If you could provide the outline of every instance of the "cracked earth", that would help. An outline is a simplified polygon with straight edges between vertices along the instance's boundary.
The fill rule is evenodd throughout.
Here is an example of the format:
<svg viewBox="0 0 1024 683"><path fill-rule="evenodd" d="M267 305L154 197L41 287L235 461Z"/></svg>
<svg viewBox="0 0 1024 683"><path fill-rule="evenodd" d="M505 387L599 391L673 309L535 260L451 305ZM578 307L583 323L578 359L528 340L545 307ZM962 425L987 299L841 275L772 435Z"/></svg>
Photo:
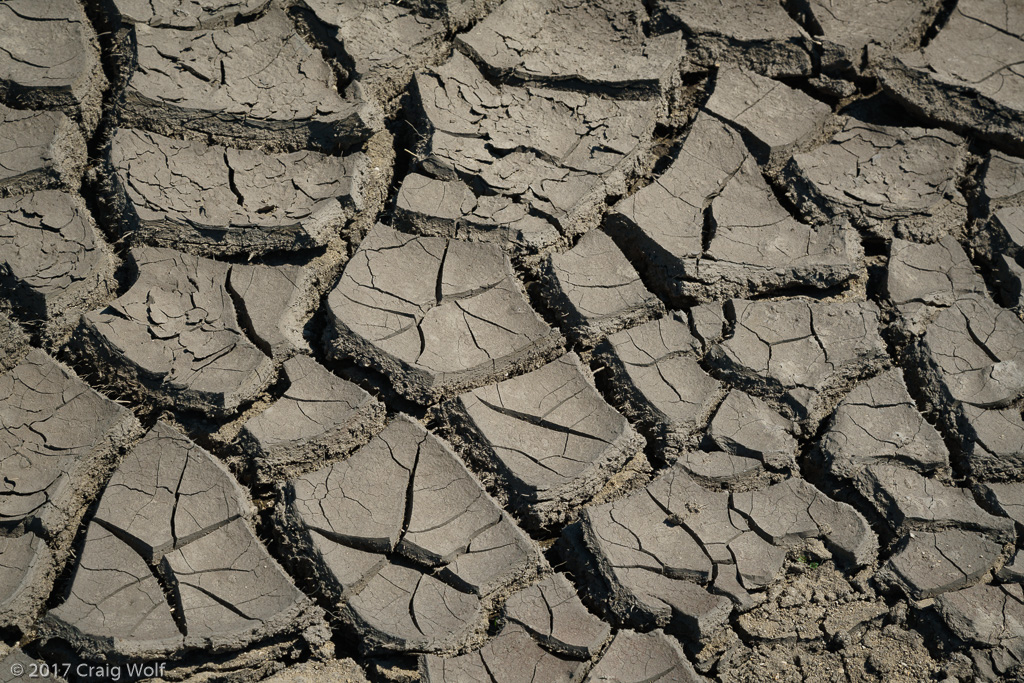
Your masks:
<svg viewBox="0 0 1024 683"><path fill-rule="evenodd" d="M491 683L1024 681L1024 0L0 0L0 680L305 681Z"/></svg>

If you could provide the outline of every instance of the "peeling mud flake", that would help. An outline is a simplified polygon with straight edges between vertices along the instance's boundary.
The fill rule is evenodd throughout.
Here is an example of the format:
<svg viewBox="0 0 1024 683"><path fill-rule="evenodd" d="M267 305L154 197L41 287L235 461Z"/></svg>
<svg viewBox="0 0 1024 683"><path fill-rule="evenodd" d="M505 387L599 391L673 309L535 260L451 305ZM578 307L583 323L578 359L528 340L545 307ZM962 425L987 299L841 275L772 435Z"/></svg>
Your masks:
<svg viewBox="0 0 1024 683"><path fill-rule="evenodd" d="M81 176L86 160L85 142L77 125L65 115L56 111L15 110L0 105L0 197L26 193L43 189L77 189L81 182Z"/></svg>
<svg viewBox="0 0 1024 683"><path fill-rule="evenodd" d="M799 0L793 4L814 27L815 38L820 42L822 68L828 71L843 73L860 73L865 62L877 56L880 47L884 55L886 51L901 52L918 47L942 8L941 0L828 0Z"/></svg>
<svg viewBox="0 0 1024 683"><path fill-rule="evenodd" d="M408 231L427 236L440 236L475 241L494 241L517 257L537 259L537 254L545 252L564 240L552 222L531 214L528 205L515 202L512 198L495 195L477 196L466 182L458 179L444 180L410 172L403 180L396 200L393 217L396 226Z"/></svg>
<svg viewBox="0 0 1024 683"><path fill-rule="evenodd" d="M788 299L776 301L735 300L729 303L735 322L735 332L732 337L712 347L709 355L713 364L717 366L731 379L753 394L775 399L806 429L812 429L829 411L836 399L855 380L878 371L887 363L886 349L878 331L878 309L872 302L844 301L824 302L802 299Z"/></svg>
<svg viewBox="0 0 1024 683"><path fill-rule="evenodd" d="M658 630L646 633L624 630L617 633L611 644L584 681L595 683L603 681L616 681L622 683L670 682L675 683L699 683L707 680L697 674L676 641Z"/></svg>
<svg viewBox="0 0 1024 683"><path fill-rule="evenodd" d="M711 69L721 64L734 64L770 77L810 75L813 70L811 38L787 13L782 4L774 0L724 0L710 4L702 0L655 0L654 7L657 15L661 15L670 26L681 26L687 39L688 55L691 62L705 69Z"/></svg>
<svg viewBox="0 0 1024 683"><path fill-rule="evenodd" d="M115 288L114 278L115 258L100 234L87 207L78 196L53 190L44 190L23 196L0 199L0 289L23 315L37 319L76 318L82 311L93 307L109 297Z"/></svg>
<svg viewBox="0 0 1024 683"><path fill-rule="evenodd" d="M505 615L508 620L522 626L539 642L549 650L584 659L596 655L610 635L610 626L587 611L577 595L575 587L561 574L549 574L535 584L511 595L505 603Z"/></svg>
<svg viewBox="0 0 1024 683"><path fill-rule="evenodd" d="M577 513L580 506L600 491L615 477L620 479L639 474L634 460L642 455L644 441L621 415L605 402L594 387L588 372L575 354L569 354L532 372L463 394L445 406L451 433L464 441L470 457L488 471L496 472L512 508L525 516L531 525L544 526L565 521Z"/></svg>
<svg viewBox="0 0 1024 683"><path fill-rule="evenodd" d="M385 406L357 386L336 376L307 356L297 356L284 363L283 370L289 385L283 396L277 400L265 411L247 421L239 433L238 446L247 456L256 459L257 476L269 482L275 480L290 468L320 466L327 459L340 456L365 443L384 426Z"/></svg>
<svg viewBox="0 0 1024 683"><path fill-rule="evenodd" d="M909 394L899 370L889 370L856 386L839 404L820 443L821 451L832 473L841 478L853 478L864 468L876 464L899 464L927 474L949 473L949 456L941 435L923 417Z"/></svg>
<svg viewBox="0 0 1024 683"><path fill-rule="evenodd" d="M80 123L86 135L91 133L99 122L102 96L107 84L101 65L97 38L80 4L74 0L8 0L0 5L0 98L5 104L21 109L51 109L60 111Z"/></svg>
<svg viewBox="0 0 1024 683"><path fill-rule="evenodd" d="M320 303L319 294L316 290L314 269L301 266L232 265L227 284L238 308L238 314L255 344L263 351L276 360L311 351L304 334L305 328L309 318Z"/></svg>
<svg viewBox="0 0 1024 683"><path fill-rule="evenodd" d="M1024 659L1024 593L1019 584L987 585L982 584L955 592L945 594L936 598L936 608L948 627L958 636L973 645L981 646L972 653L979 679L989 681L1005 680L1019 675Z"/></svg>
<svg viewBox="0 0 1024 683"><path fill-rule="evenodd" d="M959 236L967 219L966 203L957 186L966 164L967 152L965 140L947 131L914 127L898 128L873 124L850 118L830 142L812 151L795 154L784 170L803 213L813 217L845 217L859 228L888 239L893 236L920 241L932 242L947 234Z"/></svg>
<svg viewBox="0 0 1024 683"><path fill-rule="evenodd" d="M882 88L913 112L960 131L968 132L1019 154L1024 152L1024 69L1020 66L1024 56L1024 3L1020 0L968 0L956 5L944 27L924 48L892 57L876 69Z"/></svg>
<svg viewBox="0 0 1024 683"><path fill-rule="evenodd" d="M904 467L878 464L867 467L859 476L855 483L865 497L893 529L906 528L932 528L958 526L986 532L1002 543L1014 539L1014 527L1011 520L989 514L979 507L969 489L953 486L945 486L934 479L925 477Z"/></svg>
<svg viewBox="0 0 1024 683"><path fill-rule="evenodd" d="M981 197L991 210L1005 204L1021 204L1024 199L1024 159L1006 154L994 149L984 160L979 171L979 192Z"/></svg>
<svg viewBox="0 0 1024 683"><path fill-rule="evenodd" d="M0 465L3 483L0 487L0 528L6 533L18 533L30 529L54 540L66 550L87 504L102 484L103 471L117 458L119 449L140 433L141 429L131 412L97 393L65 367L43 352L33 348L17 366L0 376Z"/></svg>
<svg viewBox="0 0 1024 683"><path fill-rule="evenodd" d="M29 631L52 588L55 566L52 553L43 538L33 533L25 533L14 537L0 536L0 628L18 628L24 633Z"/></svg>
<svg viewBox="0 0 1024 683"><path fill-rule="evenodd" d="M125 25L143 24L153 27L162 27L189 30L217 28L225 28L252 18L264 11L270 4L270 0L102 0L104 9Z"/></svg>
<svg viewBox="0 0 1024 683"><path fill-rule="evenodd" d="M793 434L794 425L769 406L764 400L734 389L726 397L711 420L706 433L705 441L714 447L743 458L756 458L772 469L786 471L797 471L796 457L798 450L798 444Z"/></svg>
<svg viewBox="0 0 1024 683"><path fill-rule="evenodd" d="M752 136L768 160L777 163L790 155L793 150L801 148L821 135L832 112L828 105L782 83L741 68L727 67L718 68L714 81L713 91L704 108Z"/></svg>
<svg viewBox="0 0 1024 683"><path fill-rule="evenodd" d="M442 20L451 32L461 31L482 19L490 12L501 4L501 0L409 0L407 4L422 15Z"/></svg>
<svg viewBox="0 0 1024 683"><path fill-rule="evenodd" d="M828 289L861 276L859 242L849 226L839 222L811 226L797 221L781 206L737 132L710 115L699 113L675 161L656 181L617 203L609 219L609 230L623 249L646 270L648 277L674 305L685 306L693 302L767 293L798 287Z"/></svg>
<svg viewBox="0 0 1024 683"><path fill-rule="evenodd" d="M411 111L420 119L421 142L417 149L418 171L442 180L461 179L481 194L494 195L518 202L557 225L564 235L579 235L598 225L609 196L626 192L628 184L653 162L653 129L665 107L663 100L614 99L556 89L491 84L469 58L457 52L443 66L413 78Z"/></svg>
<svg viewBox="0 0 1024 683"><path fill-rule="evenodd" d="M221 463L161 421L131 452L114 473L86 533L85 544L62 602L43 619L43 633L67 639L85 660L128 658L170 660L171 667L186 671L213 651L226 660L253 644L268 657L275 657L305 638L322 638L322 613L298 591L256 537L247 519L255 513L247 496Z"/></svg>
<svg viewBox="0 0 1024 683"><path fill-rule="evenodd" d="M895 238L891 241L886 286L890 300L895 304L904 319L896 324L905 327L907 332L920 333L930 317L934 316L936 309L951 306L959 299L967 297L987 297L987 289L984 281L977 272L961 246L953 237L946 235L933 244L920 244Z"/></svg>
<svg viewBox="0 0 1024 683"><path fill-rule="evenodd" d="M350 69L350 78L357 80L368 97L375 100L386 112L398 107L397 101L416 70L437 65L447 57L450 46L444 24L437 19L419 14L409 8L383 0L358 0L341 3L330 0L300 0L297 6L305 10L298 15L313 28L324 32L344 56L345 66Z"/></svg>
<svg viewBox="0 0 1024 683"><path fill-rule="evenodd" d="M920 600L960 589L978 582L992 569L1002 552L1002 545L979 533L958 529L947 529L939 531L918 531L908 535L905 541L890 559L879 571L875 578L882 584L899 586L911 599Z"/></svg>
<svg viewBox="0 0 1024 683"><path fill-rule="evenodd" d="M351 356L360 363L384 370L401 393L424 404L535 366L555 354L562 340L531 308L505 254L495 245L427 237L410 237L379 224L366 237L346 267L340 281L326 300L330 329L329 351L337 357Z"/></svg>
<svg viewBox="0 0 1024 683"><path fill-rule="evenodd" d="M270 384L273 361L248 340L238 325L235 308L226 285L230 265L166 249L141 247L131 251L138 278L129 290L107 307L84 314L75 343L79 352L94 362L106 363L126 391L138 392L157 403L187 409L203 409L219 415L231 413Z"/></svg>
<svg viewBox="0 0 1024 683"><path fill-rule="evenodd" d="M383 126L378 108L363 101L358 87L351 88L344 98L338 93L335 74L322 56L303 41L284 12L276 9L253 21L221 30L190 32L136 25L138 65L128 82L119 116L123 125L148 129L161 134L211 140L215 143L271 151L291 151L309 148L330 153L361 143Z"/></svg>
<svg viewBox="0 0 1024 683"><path fill-rule="evenodd" d="M667 93L679 80L679 70L683 60L684 45L681 33L677 32L651 37L646 37L640 22L647 15L640 1L600 0L573 7L551 0L508 0L470 31L458 36L456 45L497 77L587 91L612 91L618 94L650 95Z"/></svg>
<svg viewBox="0 0 1024 683"><path fill-rule="evenodd" d="M986 297L974 296L960 299L951 307L941 310L911 348L916 369L931 394L945 410L956 410L961 403L987 409L1007 407L1024 393L1024 350L1019 342L1024 336L1024 324L1013 312L998 306Z"/></svg>
<svg viewBox="0 0 1024 683"><path fill-rule="evenodd" d="M691 336L687 320L679 314L672 314L663 318L613 334L597 347L597 357L612 373L613 401L626 415L654 429L660 439L674 452L691 444L702 429L725 393L721 383L706 373L699 363L700 343Z"/></svg>
<svg viewBox="0 0 1024 683"><path fill-rule="evenodd" d="M878 548L877 538L862 515L848 504L832 500L799 478L793 478L759 491L733 493L732 506L775 544L794 544L803 538L821 537L830 548L847 562L856 567L868 565L875 560Z"/></svg>
<svg viewBox="0 0 1024 683"><path fill-rule="evenodd" d="M131 129L118 129L112 141L108 156L120 231L133 242L174 248L202 255L258 255L266 252L308 249L336 240L352 238L352 222L364 207L364 196L367 192L369 158L361 151L340 158L308 151L274 154L209 145L199 141L182 141Z"/></svg>
<svg viewBox="0 0 1024 683"><path fill-rule="evenodd" d="M290 546L289 561L309 568L329 599L338 605L341 620L360 635L360 648L367 652L429 652L449 655L480 642L486 625L485 606L515 583L530 579L542 562L536 549L444 443L402 414L349 458L291 480L285 487L276 516L279 532Z"/></svg>
<svg viewBox="0 0 1024 683"><path fill-rule="evenodd" d="M480 649L457 657L445 658L429 655L421 658L420 671L423 683L458 683L462 681L477 681L481 683L497 683L508 679L513 674L516 680L526 683L569 683L578 679L586 667L586 662L561 657L545 650L537 644L519 624L509 624L497 635L491 639Z"/></svg>
<svg viewBox="0 0 1024 683"><path fill-rule="evenodd" d="M600 230L591 230L568 252L548 256L543 265L546 294L549 304L564 318L563 326L569 329L571 335L582 343L592 345L604 336L635 325L664 312L664 307L660 300L648 291L635 270L610 237Z"/></svg>

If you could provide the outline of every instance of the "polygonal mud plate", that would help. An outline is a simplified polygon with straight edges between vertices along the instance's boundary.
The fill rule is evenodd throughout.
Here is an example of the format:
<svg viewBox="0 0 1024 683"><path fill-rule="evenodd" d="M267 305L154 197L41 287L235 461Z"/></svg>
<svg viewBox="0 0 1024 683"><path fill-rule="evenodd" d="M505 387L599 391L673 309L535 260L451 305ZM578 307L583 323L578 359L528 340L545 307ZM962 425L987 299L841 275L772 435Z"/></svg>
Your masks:
<svg viewBox="0 0 1024 683"><path fill-rule="evenodd" d="M874 562L878 541L863 517L851 506L830 499L797 476L764 488L735 492L706 489L687 474L683 459L644 488L611 503L585 508L580 524L567 527L562 540L575 575L586 578L590 595L617 624L639 627L661 626L688 638L707 639L721 630L734 610L745 611L757 603L756 593L780 580L787 553L815 539L823 540L843 561L856 568Z"/></svg>
<svg viewBox="0 0 1024 683"><path fill-rule="evenodd" d="M552 223L541 217L531 214L528 206L516 202L513 198L496 195L477 196L466 182L459 179L439 179L417 173L409 173L403 180L396 199L393 217L394 226L422 235L495 242L521 258L536 257L564 240Z"/></svg>
<svg viewBox="0 0 1024 683"><path fill-rule="evenodd" d="M337 357L350 356L360 363L386 372L399 392L424 404L529 368L554 355L562 339L531 309L506 255L496 245L428 237L413 237L379 224L366 236L326 301L331 331L330 350Z"/></svg>
<svg viewBox="0 0 1024 683"><path fill-rule="evenodd" d="M484 471L495 473L500 483L500 495L533 526L547 526L574 518L582 504L610 485L622 485L649 468L642 453L644 441L621 415L608 405L594 387L589 372L575 354L569 354L534 371L466 393L443 406L451 440L461 442L470 458Z"/></svg>
<svg viewBox="0 0 1024 683"><path fill-rule="evenodd" d="M262 412L246 421L239 432L237 444L245 457L254 459L258 479L269 483L291 475L295 470L320 466L328 459L335 458L366 442L384 427L385 406L361 388L336 376L307 356L297 356L283 363L283 370L288 386L283 395Z"/></svg>
<svg viewBox="0 0 1024 683"><path fill-rule="evenodd" d="M627 182L651 160L652 135L663 106L662 100L614 99L553 89L491 84L469 58L456 51L449 61L431 72L416 75L413 82L413 113L422 123L418 155L420 171L442 180L463 179L480 194L495 195L519 202L558 226L565 235L578 235L597 225L609 195L625 193Z"/></svg>
<svg viewBox="0 0 1024 683"><path fill-rule="evenodd" d="M820 220L826 217L844 217L859 227L886 238L894 236L922 241L934 241L946 234L959 235L966 218L966 204L957 187L966 163L966 140L948 131L916 127L908 128L879 125L851 118L830 142L811 151L796 154L785 168L786 179L792 184L803 212Z"/></svg>
<svg viewBox="0 0 1024 683"><path fill-rule="evenodd" d="M0 529L7 534L17 534L30 530L51 539L60 539L60 545L66 547L73 536L85 507L101 486L106 473L121 449L141 433L141 428L131 412L94 391L65 366L40 350L32 349L19 364L0 376L0 461L3 473L3 484L0 488Z"/></svg>
<svg viewBox="0 0 1024 683"><path fill-rule="evenodd" d="M907 108L957 130L968 132L1019 153L1024 153L1024 74L1018 66L1024 55L1024 3L1019 0L967 0L953 9L945 26L923 49L904 53L885 61L877 70L881 86Z"/></svg>
<svg viewBox="0 0 1024 683"><path fill-rule="evenodd" d="M588 91L643 95L667 93L677 81L684 50L682 35L678 32L651 37L646 37L640 22L645 13L640 1L597 0L574 8L552 0L508 0L472 29L455 39L460 47L497 77Z"/></svg>
<svg viewBox="0 0 1024 683"><path fill-rule="evenodd" d="M860 245L849 226L839 221L809 225L796 220L776 198L738 132L706 112L699 112L674 161L653 183L618 202L609 218L609 230L623 249L643 268L648 279L673 305L774 292L798 287L825 289L842 285L860 276Z"/></svg>
<svg viewBox="0 0 1024 683"><path fill-rule="evenodd" d="M483 641L490 603L506 595L510 587L529 580L543 563L537 549L445 444L407 416L399 415L377 436L345 460L293 479L285 485L275 519L288 561L310 575L331 602L337 606L341 621L360 635L359 648L369 652L428 652L451 655Z"/></svg>
<svg viewBox="0 0 1024 683"><path fill-rule="evenodd" d="M727 312L735 322L734 335L712 347L708 357L732 381L751 393L774 399L807 429L812 429L826 415L837 397L857 379L878 372L889 360L879 332L878 307L870 301L822 301L795 298L773 301L734 300L727 305Z"/></svg>
<svg viewBox="0 0 1024 683"><path fill-rule="evenodd" d="M822 43L822 63L826 69L843 72L858 72L869 58L876 60L878 53L887 51L902 52L918 46L944 6L938 0L801 0L795 6L805 13L806 19L815 29L816 39Z"/></svg>
<svg viewBox="0 0 1024 683"><path fill-rule="evenodd" d="M382 127L379 109L363 100L357 84L350 87L344 98L338 91L335 74L324 58L301 38L282 9L272 9L256 20L220 30L187 31L136 24L137 66L127 84L119 116L121 123L170 136L186 136L230 145L274 151L291 151L308 148L330 153L361 143Z"/></svg>
<svg viewBox="0 0 1024 683"><path fill-rule="evenodd" d="M79 186L86 153L85 142L77 125L63 113L52 111L14 110L0 105L0 196L25 193L36 190L57 188L74 189Z"/></svg>
<svg viewBox="0 0 1024 683"><path fill-rule="evenodd" d="M635 270L609 236L601 230L591 230L573 248L563 254L550 254L543 263L544 286L549 305L561 316L563 325L575 339L586 345L593 345L604 336L636 325L665 311L660 300L648 291Z"/></svg>
<svg viewBox="0 0 1024 683"><path fill-rule="evenodd" d="M318 247L335 240L352 238L352 221L364 207L364 195L371 193L368 155L358 152L340 158L308 151L274 154L209 145L199 141L183 141L131 129L120 129L113 135L107 160L114 189L113 205L121 232L133 242L174 248L202 255L257 255L270 251L290 251Z"/></svg>
<svg viewBox="0 0 1024 683"><path fill-rule="evenodd" d="M377 102L387 114L398 107L397 101L417 69L436 65L446 58L450 44L444 24L439 20L385 0L352 0L344 3L331 0L299 0L296 15L313 35L324 39L331 50L337 51L350 79L357 80L368 98Z"/></svg>
<svg viewBox="0 0 1024 683"><path fill-rule="evenodd" d="M695 443L697 434L705 425L724 395L723 384L710 376L700 365L700 344L691 334L685 315L674 313L666 317L615 333L596 348L596 357L611 373L610 382L613 403L628 416L652 429L669 448L666 456Z"/></svg>
<svg viewBox="0 0 1024 683"><path fill-rule="evenodd" d="M182 409L205 410L217 414L233 413L242 403L251 400L272 380L273 362L243 333L227 283L231 265L162 248L141 247L131 251L137 276L131 288L107 307L83 315L75 345L92 363L103 363L127 391L138 392L156 402Z"/></svg>
<svg viewBox="0 0 1024 683"><path fill-rule="evenodd" d="M715 76L712 94L704 105L705 109L743 131L752 139L752 149L766 160L778 164L796 149L802 149L821 135L832 112L829 106L798 90L749 70L727 66L719 69Z"/></svg>
<svg viewBox="0 0 1024 683"><path fill-rule="evenodd" d="M322 612L300 593L256 537L249 519L255 513L247 495L221 463L162 421L135 446L115 472L85 533L84 544L63 601L46 615L42 627L45 635L65 638L84 659L120 661L126 658L167 661L183 666L185 656L203 658L217 651L227 657L255 646L269 658L305 639L312 646L322 637Z"/></svg>
<svg viewBox="0 0 1024 683"><path fill-rule="evenodd" d="M270 4L270 0L219 0L212 2L205 0L102 0L103 8L120 22L130 25L143 24L154 27L165 27L186 30L217 28L223 28L249 20L263 11Z"/></svg>
<svg viewBox="0 0 1024 683"><path fill-rule="evenodd" d="M102 96L107 84L101 65L96 36L80 4L74 0L49 0L43 3L32 0L8 0L0 5L0 99L20 109L55 109L78 121L86 134L91 134L99 121Z"/></svg>
<svg viewBox="0 0 1024 683"><path fill-rule="evenodd" d="M810 74L813 68L812 39L787 13L782 4L769 0L730 0L709 4L700 0L656 0L653 6L655 17L670 27L682 26L688 38L688 56L691 61L707 69L716 67L720 64L734 64L768 76L796 76Z"/></svg>
<svg viewBox="0 0 1024 683"><path fill-rule="evenodd" d="M0 199L0 290L20 313L34 319L76 319L84 311L110 298L115 289L114 277L115 257L98 230L87 207L78 195L52 190L42 190L25 195Z"/></svg>

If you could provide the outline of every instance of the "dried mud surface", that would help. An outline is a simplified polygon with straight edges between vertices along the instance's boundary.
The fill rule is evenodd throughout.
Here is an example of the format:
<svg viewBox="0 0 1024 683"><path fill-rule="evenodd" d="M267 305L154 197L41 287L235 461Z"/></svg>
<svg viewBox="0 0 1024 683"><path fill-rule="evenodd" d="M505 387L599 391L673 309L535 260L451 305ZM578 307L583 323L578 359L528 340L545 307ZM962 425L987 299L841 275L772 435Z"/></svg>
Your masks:
<svg viewBox="0 0 1024 683"><path fill-rule="evenodd" d="M36 678L55 681L650 682L816 682L1024 681L1024 68L1024 0L51 0L0 0L0 683Z"/></svg>

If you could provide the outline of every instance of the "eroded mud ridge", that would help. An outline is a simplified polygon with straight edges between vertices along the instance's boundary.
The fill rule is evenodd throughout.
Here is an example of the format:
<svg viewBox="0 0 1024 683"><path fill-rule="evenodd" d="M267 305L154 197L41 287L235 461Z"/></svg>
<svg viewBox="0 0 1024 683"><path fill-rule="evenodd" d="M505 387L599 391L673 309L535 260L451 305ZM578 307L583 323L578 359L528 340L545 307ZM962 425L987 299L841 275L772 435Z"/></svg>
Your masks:
<svg viewBox="0 0 1024 683"><path fill-rule="evenodd" d="M464 683L1024 681L1024 0L0 0L0 683L45 673L52 680L343 681Z"/></svg>

